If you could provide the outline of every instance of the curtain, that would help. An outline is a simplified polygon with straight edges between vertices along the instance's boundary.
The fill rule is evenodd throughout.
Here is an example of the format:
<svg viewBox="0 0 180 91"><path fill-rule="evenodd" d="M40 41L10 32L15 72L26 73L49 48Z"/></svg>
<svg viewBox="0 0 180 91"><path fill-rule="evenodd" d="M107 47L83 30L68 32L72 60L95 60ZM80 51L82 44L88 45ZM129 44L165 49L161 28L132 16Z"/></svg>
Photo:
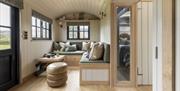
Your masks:
<svg viewBox="0 0 180 91"><path fill-rule="evenodd" d="M23 7L23 0L0 0L0 2L2 2L15 7L22 9Z"/></svg>

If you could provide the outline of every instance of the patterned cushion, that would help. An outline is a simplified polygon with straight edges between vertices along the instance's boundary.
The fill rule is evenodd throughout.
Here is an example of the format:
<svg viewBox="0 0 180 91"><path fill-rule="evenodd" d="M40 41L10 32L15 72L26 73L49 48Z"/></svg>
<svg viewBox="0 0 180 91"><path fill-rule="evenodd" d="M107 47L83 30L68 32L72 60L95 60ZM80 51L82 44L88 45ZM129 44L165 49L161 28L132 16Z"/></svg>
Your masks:
<svg viewBox="0 0 180 91"><path fill-rule="evenodd" d="M56 51L61 49L61 47L59 43L53 42L53 50L57 50Z"/></svg>
<svg viewBox="0 0 180 91"><path fill-rule="evenodd" d="M68 45L70 46L66 46L65 51L66 52L72 52L77 50L77 49L76 45Z"/></svg>

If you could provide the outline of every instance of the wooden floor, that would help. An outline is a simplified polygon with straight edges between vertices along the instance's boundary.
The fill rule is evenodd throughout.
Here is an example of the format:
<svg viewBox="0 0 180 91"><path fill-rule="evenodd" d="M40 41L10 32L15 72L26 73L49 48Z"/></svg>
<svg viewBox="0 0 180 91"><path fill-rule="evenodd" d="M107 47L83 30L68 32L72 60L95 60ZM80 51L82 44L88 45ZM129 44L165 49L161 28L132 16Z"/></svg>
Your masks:
<svg viewBox="0 0 180 91"><path fill-rule="evenodd" d="M123 87L117 87L111 88L108 86L100 85L96 85L80 86L79 83L79 70L69 70L68 73L68 80L66 86L57 88L52 88L47 85L46 80L46 75L44 74L40 75L42 76L36 77L35 77L31 79L25 83L21 85L15 87L9 90L10 91L152 91L150 86L143 86L136 88L131 88L127 87L121 88Z"/></svg>

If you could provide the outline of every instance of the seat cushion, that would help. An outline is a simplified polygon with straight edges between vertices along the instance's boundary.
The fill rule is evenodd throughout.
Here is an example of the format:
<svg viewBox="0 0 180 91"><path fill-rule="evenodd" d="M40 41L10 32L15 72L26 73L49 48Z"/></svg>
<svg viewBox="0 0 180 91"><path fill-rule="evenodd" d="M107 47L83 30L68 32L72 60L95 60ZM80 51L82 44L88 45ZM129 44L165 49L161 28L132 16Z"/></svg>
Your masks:
<svg viewBox="0 0 180 91"><path fill-rule="evenodd" d="M51 74L54 75L66 72L67 70L67 64L63 62L55 62L57 63L53 63L47 66L47 74Z"/></svg>
<svg viewBox="0 0 180 91"><path fill-rule="evenodd" d="M81 55L86 51L80 51L68 52L55 51L53 53L61 55Z"/></svg>

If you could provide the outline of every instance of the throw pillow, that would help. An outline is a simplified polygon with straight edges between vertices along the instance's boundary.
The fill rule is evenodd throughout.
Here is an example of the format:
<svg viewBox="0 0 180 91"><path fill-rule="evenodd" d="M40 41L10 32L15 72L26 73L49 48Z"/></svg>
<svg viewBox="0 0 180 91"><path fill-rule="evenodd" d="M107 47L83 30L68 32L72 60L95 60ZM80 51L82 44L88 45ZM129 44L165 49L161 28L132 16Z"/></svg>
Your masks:
<svg viewBox="0 0 180 91"><path fill-rule="evenodd" d="M68 45L70 46L66 46L65 51L68 52L76 51L77 49L76 45Z"/></svg>
<svg viewBox="0 0 180 91"><path fill-rule="evenodd" d="M53 47L53 51L56 51L61 49L61 46L58 44L60 43L54 42Z"/></svg>
<svg viewBox="0 0 180 91"><path fill-rule="evenodd" d="M61 48L60 51L60 52L64 52L66 48L65 46Z"/></svg>
<svg viewBox="0 0 180 91"><path fill-rule="evenodd" d="M59 43L61 47L60 51L63 52L66 50L67 46L70 46L70 43L69 42L65 43L63 42L59 42Z"/></svg>
<svg viewBox="0 0 180 91"><path fill-rule="evenodd" d="M83 45L82 50L85 51L89 51L90 49L90 42L83 42Z"/></svg>
<svg viewBox="0 0 180 91"><path fill-rule="evenodd" d="M103 43L95 43L92 48L90 52L89 59L92 60L97 60L102 58L103 56L104 48Z"/></svg>
<svg viewBox="0 0 180 91"><path fill-rule="evenodd" d="M95 44L95 42L91 42L90 47L90 49L92 49L94 44Z"/></svg>

